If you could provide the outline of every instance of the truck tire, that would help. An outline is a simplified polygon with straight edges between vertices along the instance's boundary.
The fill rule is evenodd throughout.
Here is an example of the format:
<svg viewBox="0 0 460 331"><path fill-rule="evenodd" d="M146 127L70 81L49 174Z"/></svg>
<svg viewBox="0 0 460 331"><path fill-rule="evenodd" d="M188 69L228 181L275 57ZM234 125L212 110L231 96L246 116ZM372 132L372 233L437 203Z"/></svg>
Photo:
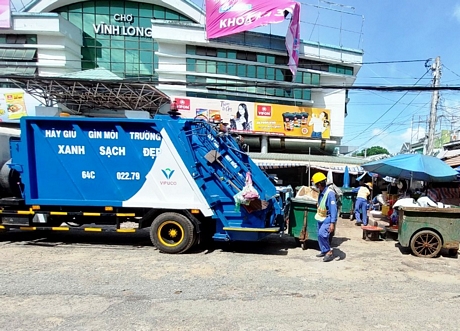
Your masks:
<svg viewBox="0 0 460 331"><path fill-rule="evenodd" d="M413 254L418 257L430 258L435 257L439 254L442 248L442 241L439 235L433 231L429 230L423 230L414 234L410 242L410 247Z"/></svg>
<svg viewBox="0 0 460 331"><path fill-rule="evenodd" d="M154 219L150 228L150 237L153 244L156 247L162 252L167 253L175 254L184 252L191 248L195 242L196 235L194 229L193 223L188 218L181 214L173 212L167 212L162 214L161 214Z"/></svg>

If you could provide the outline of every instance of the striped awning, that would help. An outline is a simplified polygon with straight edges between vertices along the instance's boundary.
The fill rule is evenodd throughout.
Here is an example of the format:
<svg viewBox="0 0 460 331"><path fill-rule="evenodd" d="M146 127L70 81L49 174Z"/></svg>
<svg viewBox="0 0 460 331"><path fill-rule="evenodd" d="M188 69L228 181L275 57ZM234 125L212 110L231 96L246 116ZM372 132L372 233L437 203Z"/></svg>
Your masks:
<svg viewBox="0 0 460 331"><path fill-rule="evenodd" d="M323 162L315 162L297 161L299 162L292 161L270 160L262 160L252 159L261 169L278 169L298 167L314 168L319 170L330 171L337 173L344 173L346 165L348 168L349 174L357 174L365 172L362 167L354 165L338 164L331 164Z"/></svg>

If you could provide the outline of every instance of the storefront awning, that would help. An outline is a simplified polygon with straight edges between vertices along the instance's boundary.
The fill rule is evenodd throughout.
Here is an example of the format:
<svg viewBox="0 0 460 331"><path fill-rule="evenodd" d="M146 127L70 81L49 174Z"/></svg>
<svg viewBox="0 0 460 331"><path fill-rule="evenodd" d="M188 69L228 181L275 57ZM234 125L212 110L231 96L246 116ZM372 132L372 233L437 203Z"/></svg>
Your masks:
<svg viewBox="0 0 460 331"><path fill-rule="evenodd" d="M320 162L309 162L303 161L297 162L293 162L277 160L266 160L252 159L261 169L278 169L298 167L314 168L314 169L326 171L331 171L337 173L344 173L346 165L348 168L349 174L359 174L365 172L361 167L356 165L338 164L331 164Z"/></svg>

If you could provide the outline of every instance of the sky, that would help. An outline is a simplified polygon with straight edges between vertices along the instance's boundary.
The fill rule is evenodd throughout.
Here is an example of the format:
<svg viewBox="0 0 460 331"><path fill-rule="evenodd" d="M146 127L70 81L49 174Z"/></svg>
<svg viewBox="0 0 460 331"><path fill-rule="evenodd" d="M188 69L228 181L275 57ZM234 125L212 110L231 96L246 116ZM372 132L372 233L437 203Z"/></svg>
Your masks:
<svg viewBox="0 0 460 331"><path fill-rule="evenodd" d="M389 0L385 1L351 0L326 1L320 0L301 0L301 39L354 49L363 50L363 65L358 74L354 85L367 86L371 85L386 86L430 86L432 81L431 65L439 55L442 67L441 85L460 86L460 42L460 0L453 0L440 2L432 0ZM399 152L404 142L416 142L426 134L427 122L430 113L432 92L383 92L356 90L349 92L348 115L345 120L345 129L342 145L352 146L360 150L374 146L381 146L393 153ZM436 131L460 128L460 92L441 91L437 112L438 118ZM283 23L257 29L256 31L276 34L285 36L287 25ZM193 0L198 6L203 7L204 0Z"/></svg>

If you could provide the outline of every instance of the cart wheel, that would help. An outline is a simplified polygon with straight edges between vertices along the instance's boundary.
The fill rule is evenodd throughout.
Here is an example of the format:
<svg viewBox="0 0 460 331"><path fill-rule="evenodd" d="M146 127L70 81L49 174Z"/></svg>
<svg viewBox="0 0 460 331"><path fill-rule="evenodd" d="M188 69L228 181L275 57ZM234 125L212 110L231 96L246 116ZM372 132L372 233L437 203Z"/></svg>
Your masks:
<svg viewBox="0 0 460 331"><path fill-rule="evenodd" d="M431 258L436 256L440 253L442 246L442 241L439 235L432 231L428 230L422 230L414 235L411 240L410 246L412 251L415 256L427 258Z"/></svg>
<svg viewBox="0 0 460 331"><path fill-rule="evenodd" d="M306 241L302 241L304 242L301 242L301 246L302 250L307 250L307 246Z"/></svg>

